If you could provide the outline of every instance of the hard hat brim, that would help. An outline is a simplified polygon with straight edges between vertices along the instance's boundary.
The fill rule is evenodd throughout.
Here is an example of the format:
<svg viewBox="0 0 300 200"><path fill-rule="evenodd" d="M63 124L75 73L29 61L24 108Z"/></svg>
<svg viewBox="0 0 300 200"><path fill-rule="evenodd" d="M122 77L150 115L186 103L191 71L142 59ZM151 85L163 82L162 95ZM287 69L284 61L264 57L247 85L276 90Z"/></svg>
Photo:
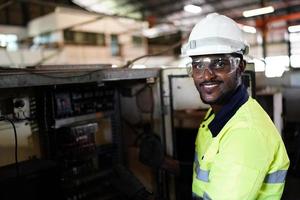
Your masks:
<svg viewBox="0 0 300 200"><path fill-rule="evenodd" d="M226 38L206 38L198 40L193 40L189 41L189 42L185 49L186 52L185 52L187 56L205 55L216 54L220 54L237 53L245 55L247 54L249 50L249 46L245 43L244 43Z"/></svg>

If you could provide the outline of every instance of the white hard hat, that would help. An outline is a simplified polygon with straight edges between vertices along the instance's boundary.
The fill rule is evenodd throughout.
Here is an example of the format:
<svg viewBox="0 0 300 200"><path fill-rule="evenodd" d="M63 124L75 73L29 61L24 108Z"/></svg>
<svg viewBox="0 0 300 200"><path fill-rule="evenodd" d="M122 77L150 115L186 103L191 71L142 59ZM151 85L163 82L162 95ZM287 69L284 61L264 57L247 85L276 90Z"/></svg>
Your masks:
<svg viewBox="0 0 300 200"><path fill-rule="evenodd" d="M243 38L242 32L235 21L223 15L220 15L216 13L213 13L208 15L203 19L195 25L189 37L188 45L185 48L185 54L188 56L205 55L214 54L218 54L237 53L246 55L249 50L249 46Z"/></svg>

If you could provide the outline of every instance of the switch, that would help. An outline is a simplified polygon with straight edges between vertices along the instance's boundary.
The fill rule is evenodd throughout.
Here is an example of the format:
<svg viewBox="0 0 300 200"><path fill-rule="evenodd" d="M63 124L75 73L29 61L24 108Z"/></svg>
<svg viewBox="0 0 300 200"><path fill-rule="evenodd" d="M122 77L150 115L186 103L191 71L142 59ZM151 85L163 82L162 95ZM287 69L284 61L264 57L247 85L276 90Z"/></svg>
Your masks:
<svg viewBox="0 0 300 200"><path fill-rule="evenodd" d="M30 117L30 113L29 98L27 97L23 97L25 98L17 98L13 99L14 112L14 116L18 119L24 120Z"/></svg>
<svg viewBox="0 0 300 200"><path fill-rule="evenodd" d="M18 109L22 109L25 105L25 101L22 99L16 99L14 102L14 107Z"/></svg>

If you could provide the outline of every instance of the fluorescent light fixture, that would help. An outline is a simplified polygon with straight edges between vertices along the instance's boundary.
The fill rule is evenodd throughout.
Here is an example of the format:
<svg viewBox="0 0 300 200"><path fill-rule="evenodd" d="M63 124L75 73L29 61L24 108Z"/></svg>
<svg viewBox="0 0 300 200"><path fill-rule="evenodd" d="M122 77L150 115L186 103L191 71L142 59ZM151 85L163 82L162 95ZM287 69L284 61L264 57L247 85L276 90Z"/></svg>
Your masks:
<svg viewBox="0 0 300 200"><path fill-rule="evenodd" d="M99 0L72 0L72 2L80 6L85 7L92 5L99 2Z"/></svg>
<svg viewBox="0 0 300 200"><path fill-rule="evenodd" d="M241 25L242 30L245 32L250 33L254 33L252 34L256 33L256 28L251 26L243 25Z"/></svg>
<svg viewBox="0 0 300 200"><path fill-rule="evenodd" d="M300 32L300 25L296 25L292 26L289 26L288 29L289 32Z"/></svg>
<svg viewBox="0 0 300 200"><path fill-rule="evenodd" d="M94 4L94 5L87 7L87 9L95 12L107 14L112 14L110 15L114 14L113 10L104 5L100 4Z"/></svg>
<svg viewBox="0 0 300 200"><path fill-rule="evenodd" d="M169 35L177 32L178 30L177 28L172 25L166 24L160 24L156 26L148 29L143 30L143 34L145 37L152 38L158 37L164 35Z"/></svg>
<svg viewBox="0 0 300 200"><path fill-rule="evenodd" d="M248 10L243 12L243 16L245 17L249 17L261 15L270 13L274 12L274 8L272 6L268 6L268 7L259 8L259 9Z"/></svg>
<svg viewBox="0 0 300 200"><path fill-rule="evenodd" d="M195 14L199 14L202 10L202 8L198 6L190 4L184 6L184 11Z"/></svg>

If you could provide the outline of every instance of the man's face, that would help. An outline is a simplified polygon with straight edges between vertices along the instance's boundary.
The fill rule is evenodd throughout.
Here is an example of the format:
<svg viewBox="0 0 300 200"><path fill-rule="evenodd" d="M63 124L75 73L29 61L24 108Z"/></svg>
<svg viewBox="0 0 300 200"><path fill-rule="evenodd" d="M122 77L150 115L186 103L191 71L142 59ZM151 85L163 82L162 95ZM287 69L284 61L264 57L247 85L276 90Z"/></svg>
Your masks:
<svg viewBox="0 0 300 200"><path fill-rule="evenodd" d="M222 105L226 102L228 98L236 88L240 85L240 81L241 73L244 69L243 61L240 58L229 55L216 55L194 56L192 58L192 76L194 80L195 85L198 91L203 102L212 105Z"/></svg>

